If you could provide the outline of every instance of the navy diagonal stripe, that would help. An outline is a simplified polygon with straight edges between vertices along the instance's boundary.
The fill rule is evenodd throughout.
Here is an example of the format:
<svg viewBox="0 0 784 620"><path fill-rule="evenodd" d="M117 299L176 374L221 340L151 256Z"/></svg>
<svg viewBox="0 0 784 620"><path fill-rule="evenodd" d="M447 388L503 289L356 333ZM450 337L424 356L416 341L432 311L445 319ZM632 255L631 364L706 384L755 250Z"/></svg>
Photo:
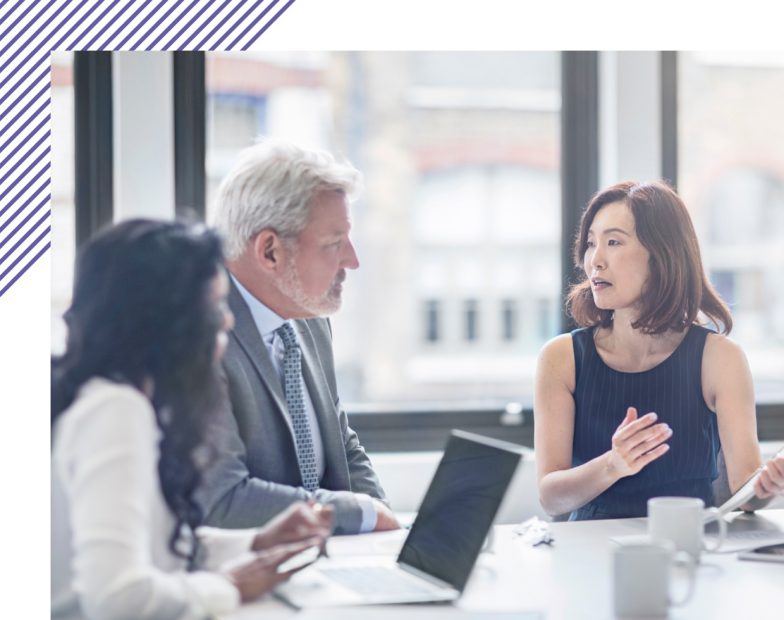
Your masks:
<svg viewBox="0 0 784 620"><path fill-rule="evenodd" d="M177 7L177 3L175 1L170 8L157 20L133 46L131 46L131 50L136 50L141 43L141 42L146 40L157 28Z"/></svg>
<svg viewBox="0 0 784 620"><path fill-rule="evenodd" d="M209 40L223 25L227 21L240 8L240 4L238 2L231 10L210 32L195 48L200 49L204 47L205 42Z"/></svg>
<svg viewBox="0 0 784 620"><path fill-rule="evenodd" d="M4 198L7 194L16 188L33 168L45 157L50 153L50 147L47 147L23 172L18 175L0 195L0 199ZM36 175L32 180L33 183L43 170L49 167L49 162L47 162L45 168ZM29 186L25 186L24 191Z"/></svg>
<svg viewBox="0 0 784 620"><path fill-rule="evenodd" d="M20 158L20 162L28 160L39 146L48 139L52 132L47 129L45 133L41 136L35 144L28 149L24 156ZM14 166L0 178L0 185L2 185L15 170ZM25 174L31 169L29 168L21 175L20 175L12 182L11 187L17 184L22 178L23 174ZM24 145L26 144L22 141L14 152Z"/></svg>
<svg viewBox="0 0 784 620"><path fill-rule="evenodd" d="M20 29L20 30L5 46L0 52L0 57L6 53L13 45L19 38L29 25L36 22L41 15L45 13L48 8L53 4L55 0L51 0L48 4L32 18L28 21L24 28ZM19 20L18 18L14 23L14 26ZM5 65L2 67L5 68ZM20 14L20 18L22 17Z"/></svg>
<svg viewBox="0 0 784 620"><path fill-rule="evenodd" d="M0 274L0 281L7 276L10 271L43 239L50 231L52 227L48 226L37 238L33 240L23 252Z"/></svg>
<svg viewBox="0 0 784 620"><path fill-rule="evenodd" d="M73 24L60 38L57 42L51 45L50 50L58 50L61 48L62 44L78 26L80 24L80 20L76 19ZM86 0L82 0L75 10L76 11L81 10L82 6L88 1Z"/></svg>
<svg viewBox="0 0 784 620"><path fill-rule="evenodd" d="M21 116L33 106L37 100L48 92L50 85L47 83L42 87L40 91L33 96L31 102L20 110L0 131L0 135L5 135ZM44 107L50 103L50 99L47 97L39 108L31 114L31 117L24 122L31 122L33 117L40 113ZM4 149L13 137L13 136L0 148ZM22 130L21 128L16 131Z"/></svg>
<svg viewBox="0 0 784 620"><path fill-rule="evenodd" d="M32 203L36 196L49 185L49 180L47 179L19 208L2 224L0 226L0 232L1 232L14 221L17 216L24 211L27 206ZM52 197L48 193L44 200L47 201ZM9 205L5 210L11 206Z"/></svg>
<svg viewBox="0 0 784 620"><path fill-rule="evenodd" d="M62 5L42 24L34 34L30 36L26 42L22 45L22 49L26 49L35 38L64 10L67 5ZM41 43L26 56L17 66L12 73L16 72L30 60L47 42L49 37L45 37L43 42ZM0 73L5 69L14 57L13 55L2 65L0 65ZM0 87L5 83L5 79L3 82L0 82Z"/></svg>
<svg viewBox="0 0 784 620"><path fill-rule="evenodd" d="M38 174L29 181L27 185L18 192L14 198L9 201L9 205L0 209L0 216L23 195L36 180L50 169L50 165L48 161ZM38 159L28 169L32 168L41 158L47 155L50 150L48 146L47 148ZM4 197L14 187L12 186L0 195L0 198Z"/></svg>
<svg viewBox="0 0 784 620"><path fill-rule="evenodd" d="M168 26L160 33L158 35L153 41L146 49L147 51L151 51L160 40L169 33L170 30L176 25L178 21L180 16L187 14L193 7L196 4L197 0L193 0L190 5L181 12L178 17L170 21Z"/></svg>
<svg viewBox="0 0 784 620"><path fill-rule="evenodd" d="M116 5L119 0L113 0L111 4L97 17L85 28L82 31L76 38L73 42L66 47L66 50L70 51L79 44L83 37L87 35L97 23L99 23L112 8Z"/></svg>
<svg viewBox="0 0 784 620"><path fill-rule="evenodd" d="M133 14L129 17L119 26L115 30L97 50L104 50L126 27L130 22L138 16L140 12L149 5L152 0L144 0L144 2L135 10Z"/></svg>
<svg viewBox="0 0 784 620"><path fill-rule="evenodd" d="M41 127L44 124L51 118L48 112L39 125L35 127L9 155L0 162L0 170L4 166L13 155L20 147L22 143L30 139ZM24 129L29 125L26 123L22 123L16 130L0 147L0 153L6 152L5 150L21 132ZM38 115L38 113L43 112L44 108L49 104L49 98L39 107L37 111L32 114L28 122L32 122Z"/></svg>
<svg viewBox="0 0 784 620"><path fill-rule="evenodd" d="M232 27L228 28L221 36L213 45L210 49L212 50L216 50L220 44L228 35L232 33L237 26L237 24L243 20L254 10L261 4L262 4L264 0L255 0L253 6L249 9L237 20Z"/></svg>
<svg viewBox="0 0 784 620"><path fill-rule="evenodd" d="M212 22L216 15L220 14L229 2L231 0L225 0L220 7L216 10L205 20L205 24ZM192 33L189 36L181 45L178 49L183 50L192 40L201 31L197 30ZM201 47L197 45L195 49L199 49Z"/></svg>
<svg viewBox="0 0 784 620"><path fill-rule="evenodd" d="M4 114L15 108L20 101L41 81L45 79L49 75L50 67L47 65L39 76L31 82L29 86L10 104L0 114ZM48 79L45 88L49 89Z"/></svg>
<svg viewBox="0 0 784 620"><path fill-rule="evenodd" d="M80 11L87 2L87 0L81 0L78 5L59 22L48 37L45 37L43 42L34 50L34 53L41 49L45 44L47 47L47 52L58 49L65 38L79 24L79 20L74 20L74 24L68 32L60 38L59 42L52 44L51 39L55 33L63 29L68 22L70 22L74 15Z"/></svg>
<svg viewBox="0 0 784 620"><path fill-rule="evenodd" d="M35 255L32 258L4 287L0 291L0 298L12 285L24 274L50 247L52 243L47 242L45 246Z"/></svg>
<svg viewBox="0 0 784 620"><path fill-rule="evenodd" d="M248 49L288 8L291 5L296 1L294 0L289 0L265 25L261 28L259 32L254 35L246 45L242 47L243 51Z"/></svg>
<svg viewBox="0 0 784 620"><path fill-rule="evenodd" d="M127 42L131 39L146 22L144 21L139 21L129 34L125 36L122 41L121 41L113 47L116 49L122 49ZM159 9L165 4L166 0L161 0L149 13L147 17L158 12Z"/></svg>
<svg viewBox="0 0 784 620"><path fill-rule="evenodd" d="M31 234L37 230L46 220L50 216L51 212L47 210L39 220L34 223L14 244L11 248L7 250L5 254L0 259L0 265L2 265L25 240L29 238ZM9 240L8 238L1 243L0 244L0 248ZM18 226L14 231L18 230Z"/></svg>
<svg viewBox="0 0 784 620"><path fill-rule="evenodd" d="M252 28L262 19L266 16L268 12L278 4L279 0L273 0L264 10L261 14L254 19L234 40L234 41L227 46L227 50L232 50L239 40L240 40L246 35L248 31Z"/></svg>
<svg viewBox="0 0 784 620"><path fill-rule="evenodd" d="M20 87L35 70L48 61L48 54L44 54L21 78L19 78L15 84L7 90L6 94L0 97L0 105L14 92ZM10 72L6 79L8 79L16 74ZM47 64L47 70L49 68Z"/></svg>
<svg viewBox="0 0 784 620"><path fill-rule="evenodd" d="M1 248L16 235L17 232L44 206L48 203L50 197L48 194L34 209L30 211L28 215L0 242L0 248Z"/></svg>
<svg viewBox="0 0 784 620"><path fill-rule="evenodd" d="M127 3L122 5L118 13L112 17L112 19L107 20L105 24L90 41L82 46L88 50L115 21L123 16L133 5L133 3Z"/></svg>
<svg viewBox="0 0 784 620"><path fill-rule="evenodd" d="M5 39L6 35L13 30L13 29L26 13L22 12L17 17L0 35L0 41ZM0 18L0 23L4 23L22 3L24 0L19 0L16 5L10 9L7 13Z"/></svg>
<svg viewBox="0 0 784 620"><path fill-rule="evenodd" d="M164 49L170 49L174 43L201 15L205 12L209 5L205 3L199 11L185 23L181 29L164 45Z"/></svg>

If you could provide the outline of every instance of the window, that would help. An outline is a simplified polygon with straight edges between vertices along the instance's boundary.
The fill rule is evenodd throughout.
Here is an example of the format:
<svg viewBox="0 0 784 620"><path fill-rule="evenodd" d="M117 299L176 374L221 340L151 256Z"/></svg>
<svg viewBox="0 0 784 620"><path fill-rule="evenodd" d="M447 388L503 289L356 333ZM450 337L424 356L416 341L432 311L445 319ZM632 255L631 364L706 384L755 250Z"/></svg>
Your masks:
<svg viewBox="0 0 784 620"><path fill-rule="evenodd" d="M474 299L465 300L463 307L464 323L464 339L469 342L477 341L479 334L479 328L478 324L479 318L478 301Z"/></svg>
<svg viewBox="0 0 784 620"><path fill-rule="evenodd" d="M694 219L709 277L732 309L734 322L732 336L744 347L751 366L758 398L763 401L784 398L784 314L780 311L784 300L784 176L784 159L781 147L784 142L784 118L780 110L784 89L784 53L742 53L728 54L712 53L679 53L679 190Z"/></svg>
<svg viewBox="0 0 784 620"><path fill-rule="evenodd" d="M53 52L51 58L52 65L51 72L52 87L51 92L51 141L52 183L51 187L52 205L52 238L51 309L52 313L51 336L53 352L61 352L65 349L66 329L62 316L70 304L73 282L73 270L76 248L76 226L74 196L75 169L74 164L74 123L73 54L69 52Z"/></svg>
<svg viewBox="0 0 784 620"><path fill-rule="evenodd" d="M503 341L510 342L516 340L517 330L517 302L513 299L504 299L501 303L501 337Z"/></svg>
<svg viewBox="0 0 784 620"><path fill-rule="evenodd" d="M425 337L426 342L436 343L440 338L440 303L436 300L429 300L425 302Z"/></svg>
<svg viewBox="0 0 784 620"><path fill-rule="evenodd" d="M285 53L256 51L251 55L207 54L208 124L208 221L216 187L241 145L250 144L261 133L346 155L364 174L366 188L353 208L353 237L362 268L348 275L342 309L333 317L336 363L342 399L352 409L416 401L444 407L475 398L505 404L511 400L530 402L536 354L545 340L555 335L556 317L543 326L537 323L537 304L544 298L555 310L560 293L560 60L557 52L360 52ZM533 319L523 325L519 315L525 307ZM500 313L498 300L516 300ZM499 336L516 346L499 347Z"/></svg>

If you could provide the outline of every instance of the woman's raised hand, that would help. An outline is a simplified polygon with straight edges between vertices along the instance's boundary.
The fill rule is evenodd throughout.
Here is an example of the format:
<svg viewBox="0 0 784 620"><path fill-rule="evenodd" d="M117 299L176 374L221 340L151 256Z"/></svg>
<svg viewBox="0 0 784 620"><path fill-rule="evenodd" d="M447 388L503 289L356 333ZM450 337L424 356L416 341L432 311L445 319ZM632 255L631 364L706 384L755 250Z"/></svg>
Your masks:
<svg viewBox="0 0 784 620"><path fill-rule="evenodd" d="M638 418L637 410L633 407L628 407L626 416L614 433L612 439L612 449L608 452L609 468L619 477L634 475L651 462L665 454L669 449L669 445L664 442L672 435L672 431L666 423L656 424L657 415L652 412Z"/></svg>

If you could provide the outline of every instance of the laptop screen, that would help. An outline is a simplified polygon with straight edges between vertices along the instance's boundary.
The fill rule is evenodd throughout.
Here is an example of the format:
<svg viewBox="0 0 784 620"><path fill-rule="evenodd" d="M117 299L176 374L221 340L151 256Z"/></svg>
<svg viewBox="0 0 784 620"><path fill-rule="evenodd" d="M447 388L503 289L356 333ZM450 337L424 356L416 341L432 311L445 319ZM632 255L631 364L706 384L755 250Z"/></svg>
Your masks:
<svg viewBox="0 0 784 620"><path fill-rule="evenodd" d="M462 592L520 459L520 449L515 445L459 431L452 431L443 456L421 505L418 514L397 561L436 577Z"/></svg>

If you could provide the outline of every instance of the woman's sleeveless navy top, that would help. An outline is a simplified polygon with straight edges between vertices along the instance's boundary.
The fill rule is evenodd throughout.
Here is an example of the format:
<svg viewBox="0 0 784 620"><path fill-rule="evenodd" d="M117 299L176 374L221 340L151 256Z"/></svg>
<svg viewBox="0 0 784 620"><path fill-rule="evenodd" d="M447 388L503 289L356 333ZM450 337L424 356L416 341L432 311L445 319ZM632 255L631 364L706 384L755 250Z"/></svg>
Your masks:
<svg viewBox="0 0 784 620"><path fill-rule="evenodd" d="M636 407L639 416L655 411L659 422L666 422L674 432L668 441L670 450L634 475L623 478L594 499L571 514L570 520L596 519L647 516L647 499L658 496L689 496L702 498L708 507L714 504L712 482L717 476L717 456L720 446L716 416L704 402L701 381L702 357L706 338L710 330L693 324L681 343L668 358L650 370L636 373L619 372L606 365L597 352L593 336L593 328L578 329L572 332L576 374L574 435L573 440L573 466L578 466L606 452L611 446L612 435L624 418L628 407Z"/></svg>

